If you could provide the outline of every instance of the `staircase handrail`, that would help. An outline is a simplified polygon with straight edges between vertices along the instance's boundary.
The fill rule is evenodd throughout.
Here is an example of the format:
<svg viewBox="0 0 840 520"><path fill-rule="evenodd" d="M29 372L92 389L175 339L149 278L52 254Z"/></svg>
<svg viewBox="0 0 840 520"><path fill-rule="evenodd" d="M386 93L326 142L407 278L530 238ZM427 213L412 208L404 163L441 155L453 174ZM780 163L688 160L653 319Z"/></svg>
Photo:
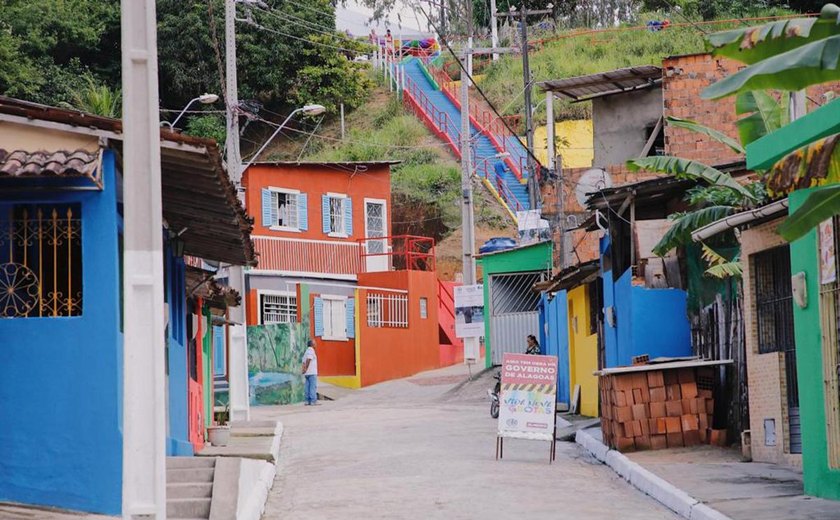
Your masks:
<svg viewBox="0 0 840 520"><path fill-rule="evenodd" d="M521 211L525 211L526 209L520 202L507 185L503 178L497 174L495 174L495 182L496 188L499 194L513 211L515 213Z"/></svg>
<svg viewBox="0 0 840 520"><path fill-rule="evenodd" d="M448 114L444 111L439 109L435 105L415 82L411 77L405 76L405 89L404 94L409 97L426 116L430 123L447 137L448 144L460 158L460 149L458 145L460 142L460 128L454 124Z"/></svg>

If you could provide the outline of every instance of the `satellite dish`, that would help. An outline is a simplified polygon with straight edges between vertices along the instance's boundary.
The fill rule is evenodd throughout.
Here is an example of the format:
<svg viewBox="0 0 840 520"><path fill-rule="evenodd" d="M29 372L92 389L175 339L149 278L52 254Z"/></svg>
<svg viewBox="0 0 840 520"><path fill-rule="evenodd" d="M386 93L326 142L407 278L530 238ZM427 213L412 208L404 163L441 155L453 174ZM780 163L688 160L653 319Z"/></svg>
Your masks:
<svg viewBox="0 0 840 520"><path fill-rule="evenodd" d="M603 189L614 186L610 176L605 170L598 168L593 168L584 172L579 179L575 189L575 195L577 200L582 207L586 207L586 202L589 197L589 195Z"/></svg>

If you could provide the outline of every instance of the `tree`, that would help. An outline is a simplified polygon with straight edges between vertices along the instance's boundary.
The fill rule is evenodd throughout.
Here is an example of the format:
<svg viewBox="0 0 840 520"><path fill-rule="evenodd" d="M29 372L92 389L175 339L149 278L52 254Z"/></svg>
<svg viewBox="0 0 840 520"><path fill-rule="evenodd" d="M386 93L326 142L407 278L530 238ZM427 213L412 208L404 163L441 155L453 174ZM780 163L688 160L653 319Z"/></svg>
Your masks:
<svg viewBox="0 0 840 520"><path fill-rule="evenodd" d="M121 118L121 88L113 89L107 85L97 83L90 75L86 77L87 84L82 88L71 93L71 101L67 102L59 103L59 106L63 106L91 114L112 118Z"/></svg>

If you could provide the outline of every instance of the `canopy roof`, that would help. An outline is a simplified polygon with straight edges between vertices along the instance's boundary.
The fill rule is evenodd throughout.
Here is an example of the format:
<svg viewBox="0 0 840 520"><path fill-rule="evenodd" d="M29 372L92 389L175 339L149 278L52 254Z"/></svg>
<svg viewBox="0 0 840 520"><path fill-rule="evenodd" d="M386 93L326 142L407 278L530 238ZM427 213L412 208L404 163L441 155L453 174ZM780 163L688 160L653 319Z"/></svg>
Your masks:
<svg viewBox="0 0 840 520"><path fill-rule="evenodd" d="M660 84L662 80L662 67L651 65L644 66L623 68L607 72L554 80L550 80L538 83L539 87L544 91L550 91L563 98L578 102L614 94L644 89Z"/></svg>

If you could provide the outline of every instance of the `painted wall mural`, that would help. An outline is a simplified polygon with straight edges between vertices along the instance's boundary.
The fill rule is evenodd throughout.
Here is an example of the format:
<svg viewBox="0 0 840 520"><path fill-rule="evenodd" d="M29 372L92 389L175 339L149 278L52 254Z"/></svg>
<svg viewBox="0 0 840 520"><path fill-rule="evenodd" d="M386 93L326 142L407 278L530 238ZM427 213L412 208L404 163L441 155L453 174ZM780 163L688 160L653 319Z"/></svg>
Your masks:
<svg viewBox="0 0 840 520"><path fill-rule="evenodd" d="M300 371L303 356L309 336L309 322L305 323L279 324L249 326L247 332L248 346L249 393L251 405L270 405L298 403L304 401L304 381Z"/></svg>

